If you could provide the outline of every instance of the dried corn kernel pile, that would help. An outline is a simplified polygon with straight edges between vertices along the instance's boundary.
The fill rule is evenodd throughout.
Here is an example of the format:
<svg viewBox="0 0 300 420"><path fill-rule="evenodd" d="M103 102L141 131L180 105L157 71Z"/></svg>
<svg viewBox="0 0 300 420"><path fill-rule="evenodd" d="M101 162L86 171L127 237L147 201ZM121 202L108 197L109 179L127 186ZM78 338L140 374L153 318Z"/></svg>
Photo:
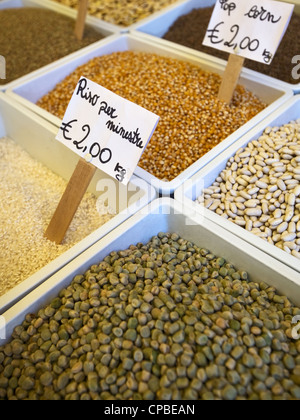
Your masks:
<svg viewBox="0 0 300 420"><path fill-rule="evenodd" d="M42 268L109 220L112 216L106 215L100 215L97 210L96 199L90 192L86 194L78 210L62 245L56 245L45 238L44 234L59 201L66 187L66 181L29 156L22 148L14 143L11 139L3 138L0 142L0 176L1 180L0 191L1 202L0 211L0 296L7 292L15 286Z"/></svg>
<svg viewBox="0 0 300 420"><path fill-rule="evenodd" d="M217 96L221 80L217 74L205 72L198 67L189 63L152 54L128 51L95 58L77 69L48 94L39 101L38 105L62 119L66 109L80 77L84 76L125 98L151 111L160 116L160 121L156 130L140 161L139 165L157 178L170 181L179 175L192 164L264 109L266 105L258 98L242 86L238 86L231 107L218 100Z"/></svg>
<svg viewBox="0 0 300 420"><path fill-rule="evenodd" d="M172 4L177 2L177 0L150 0L146 1L142 0L89 0L88 13L93 16L106 21L110 23L126 27L131 25L159 11ZM64 5L77 9L79 1L77 0L55 0Z"/></svg>

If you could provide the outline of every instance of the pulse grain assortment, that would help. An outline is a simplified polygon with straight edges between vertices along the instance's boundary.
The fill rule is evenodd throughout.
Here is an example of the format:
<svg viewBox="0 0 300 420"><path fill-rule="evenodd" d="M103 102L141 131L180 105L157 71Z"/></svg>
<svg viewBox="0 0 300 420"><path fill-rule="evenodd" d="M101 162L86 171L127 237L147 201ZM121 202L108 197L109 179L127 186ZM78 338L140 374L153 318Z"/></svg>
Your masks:
<svg viewBox="0 0 300 420"><path fill-rule="evenodd" d="M205 207L223 217L299 259L300 259L300 119L280 127L268 127L260 138L251 142L244 148L237 151L236 155L229 160L224 170L217 178L213 185L204 190L204 194L197 200Z"/></svg>
<svg viewBox="0 0 300 420"><path fill-rule="evenodd" d="M77 69L44 97L39 100L38 105L62 119L80 77L84 76L119 95L139 105L160 116L159 124L139 163L141 167L160 179L171 181L199 159L265 108L266 106L261 100L243 87L239 85L235 93L233 102L230 106L217 99L217 96L221 81L220 76L202 70L198 67L189 63L148 53L125 51L95 58Z"/></svg>
<svg viewBox="0 0 300 420"><path fill-rule="evenodd" d="M92 28L86 27L83 39L82 41L78 41L74 34L75 24L75 20L50 10L39 8L24 7L18 8L0 10L0 55L6 58L6 79L0 79L0 85L6 84L55 61L91 44L102 39L104 36Z"/></svg>
<svg viewBox="0 0 300 420"><path fill-rule="evenodd" d="M300 310L261 279L255 283L245 271L238 270L228 261L174 234L161 233L145 245L140 243L123 251L113 252L82 275L76 276L71 284L36 314L28 314L23 323L15 328L11 341L0 349L0 399L131 400L245 400L272 399L279 400L300 399L300 342L292 339L292 318L300 314Z"/></svg>
<svg viewBox="0 0 300 420"><path fill-rule="evenodd" d="M139 243L124 250L116 250L98 261L85 272L78 272L71 283L56 296L46 297L39 312L28 314L0 349L0 400L300 400L300 340L295 338L294 320L300 318L300 310L281 292L268 285L269 279L249 274L221 256L214 255L199 238L200 246L180 237L177 233L160 233L145 244ZM138 165L160 180L171 181L268 106L259 98L242 86L238 86L230 106L217 99L221 78L192 64L146 52L125 51L97 57L78 68L38 101L39 106L62 120L79 79L83 76L160 116L160 122ZM237 151L212 185L205 189L196 202L300 260L300 119L280 127L268 127L261 137ZM44 234L67 184L64 180L33 159L8 137L0 139L0 297L64 253L111 218L104 204L88 193L84 197L62 245L56 245L45 238ZM48 10L33 8L0 10L0 53L6 60L6 80L0 80L0 84L7 83L100 39L102 35L87 27L82 43L74 37L74 21ZM89 14L114 24L126 27L172 4L178 0L89 0ZM193 11L176 22L165 38L200 50L212 8ZM271 67L252 64L258 70L292 83L290 65L292 56L299 54L299 17L295 16ZM79 0L55 0L76 9Z"/></svg>
<svg viewBox="0 0 300 420"><path fill-rule="evenodd" d="M67 185L66 181L32 158L19 146L10 139L4 137L0 142L0 177L1 181L0 192L1 199L0 214L0 297L61 255L109 220L111 216L97 213L97 199L90 193L86 194L78 210L62 245L56 245L45 238L44 234Z"/></svg>

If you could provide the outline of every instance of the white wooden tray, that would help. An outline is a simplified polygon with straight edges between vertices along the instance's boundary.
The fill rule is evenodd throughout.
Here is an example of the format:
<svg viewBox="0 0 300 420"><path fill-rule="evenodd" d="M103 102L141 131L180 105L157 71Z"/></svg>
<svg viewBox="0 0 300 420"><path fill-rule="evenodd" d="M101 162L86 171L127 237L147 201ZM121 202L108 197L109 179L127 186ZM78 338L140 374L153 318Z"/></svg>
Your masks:
<svg viewBox="0 0 300 420"><path fill-rule="evenodd" d="M21 324L28 313L37 313L39 309L46 306L64 288L68 286L76 275L84 274L93 265L99 263L112 252L127 249L131 244L146 243L154 236L161 232L176 232L182 237L193 242L197 245L208 249L217 256L221 256L236 266L237 269L248 271L253 282L265 282L274 287L281 293L290 298L296 305L300 306L300 279L298 273L228 232L221 227L208 220L197 215L191 216L189 212L182 209L182 205L174 200L165 198L155 201L125 222L41 285L5 313L2 318L2 331L0 326L0 337L7 338L0 341L0 346L6 343L15 327Z"/></svg>
<svg viewBox="0 0 300 420"><path fill-rule="evenodd" d="M300 260L271 244L231 222L223 218L214 212L207 209L194 201L202 194L203 189L211 186L219 175L225 168L229 159L236 154L239 149L243 148L250 142L259 138L268 126L280 126L288 123L293 120L300 118L300 95L297 95L276 111L244 136L201 170L184 185L181 186L175 193L176 199L184 205L191 208L195 212L203 215L247 242L266 253L272 256L282 263L300 272Z"/></svg>
<svg viewBox="0 0 300 420"><path fill-rule="evenodd" d="M67 8L62 8L53 6L53 2L44 0L4 0L0 2L0 11L4 9L12 8L29 7L35 7L46 8L55 11L76 20L76 13L74 14L71 9ZM94 20L87 17L86 22L88 25L92 27L98 32L105 37L109 37L119 31L111 25L107 24L103 24L98 20ZM8 89L13 83L18 82L22 83L22 81L26 79L28 75L26 75L14 81L0 86L0 91L4 91ZM38 75L42 71L47 71L49 65L48 65L28 74L33 75ZM65 57L61 59L56 61L56 63L63 62ZM71 54L66 57L73 55ZM1 55L1 49L0 52Z"/></svg>
<svg viewBox="0 0 300 420"><path fill-rule="evenodd" d="M174 42L163 40L163 36L167 33L170 28L176 21L180 17L189 13L194 9L197 9L211 7L216 3L216 0L188 0L175 6L165 13L162 13L156 17L146 22L139 22L130 28L136 30L142 34L146 34L156 38L162 42L166 42L171 46L180 50L193 52L202 56L207 56L208 54L200 52L190 48L184 47ZM293 84L282 82L287 88L291 89L296 93L300 93L300 83ZM296 0L292 1L288 0L282 0L286 2L295 4L295 12L300 15L300 0ZM278 80L268 76L267 76L272 82ZM216 58L220 63L224 63L226 61Z"/></svg>
<svg viewBox="0 0 300 420"><path fill-rule="evenodd" d="M90 192L112 204L117 213L111 220L35 274L11 290L6 294L0 297L0 314L13 304L32 290L108 233L150 202L156 198L156 192L148 183L134 176L126 188L98 169L89 188ZM56 128L28 110L16 103L4 94L0 92L0 138L7 136L19 144L32 156L66 180L69 180L78 161L78 156L54 139L58 133Z"/></svg>
<svg viewBox="0 0 300 420"><path fill-rule="evenodd" d="M87 47L86 52L82 51L65 60L64 64L53 64L51 68L33 77L29 76L26 80L14 84L6 93L57 127L61 126L61 120L35 104L38 100L54 88L61 81L71 73L79 66L84 64L95 57L110 54L114 52L130 50L155 53L160 55L174 58L192 63L206 70L223 75L227 63L219 61L211 56L202 57L196 54L177 50L164 43L160 43L141 37L140 33L135 32L128 35L116 35L104 41L100 45ZM293 91L278 81L271 82L259 73L244 69L239 82L270 105L268 107L183 172L171 182L164 182L138 167L134 173L153 185L163 195L170 196L179 186L242 136L280 106L293 96Z"/></svg>

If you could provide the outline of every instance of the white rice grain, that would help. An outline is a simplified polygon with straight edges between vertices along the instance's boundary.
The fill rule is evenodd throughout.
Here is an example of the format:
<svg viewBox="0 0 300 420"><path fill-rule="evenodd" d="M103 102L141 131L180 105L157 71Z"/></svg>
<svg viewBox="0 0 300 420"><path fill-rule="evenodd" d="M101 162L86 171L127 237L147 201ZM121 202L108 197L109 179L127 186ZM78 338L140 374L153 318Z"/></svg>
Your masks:
<svg viewBox="0 0 300 420"><path fill-rule="evenodd" d="M23 149L8 138L2 138L0 142L0 177L1 181L0 188L0 296L4 294L62 254L88 235L111 219L111 215L107 214L103 215L98 213L96 204L97 198L89 193L85 195L62 244L56 245L45 238L44 234L62 195L67 185L66 181L41 164L30 157Z"/></svg>

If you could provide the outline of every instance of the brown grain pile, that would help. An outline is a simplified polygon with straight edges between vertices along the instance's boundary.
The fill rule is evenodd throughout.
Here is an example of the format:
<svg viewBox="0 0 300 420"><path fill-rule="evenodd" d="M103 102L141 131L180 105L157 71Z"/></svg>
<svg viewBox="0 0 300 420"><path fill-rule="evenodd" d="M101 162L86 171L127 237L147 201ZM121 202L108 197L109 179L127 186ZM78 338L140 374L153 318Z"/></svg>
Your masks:
<svg viewBox="0 0 300 420"><path fill-rule="evenodd" d="M3 85L23 76L102 39L103 35L92 28L86 27L84 37L82 41L78 41L74 33L75 23L73 19L52 11L40 8L33 8L26 7L14 9L6 9L0 11L0 55L4 57L6 61L6 79L0 79L0 85Z"/></svg>

